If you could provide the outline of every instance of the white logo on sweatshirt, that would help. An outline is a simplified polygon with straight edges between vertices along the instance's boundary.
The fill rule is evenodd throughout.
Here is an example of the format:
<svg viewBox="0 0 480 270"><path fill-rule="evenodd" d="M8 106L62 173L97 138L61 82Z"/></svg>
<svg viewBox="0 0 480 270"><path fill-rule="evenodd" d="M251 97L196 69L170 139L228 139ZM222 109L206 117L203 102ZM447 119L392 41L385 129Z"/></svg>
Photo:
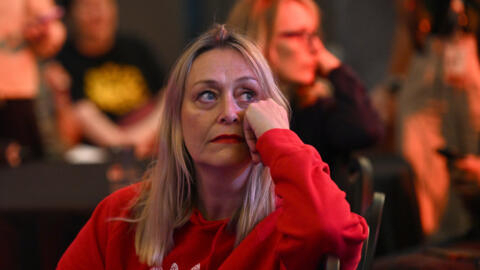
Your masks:
<svg viewBox="0 0 480 270"><path fill-rule="evenodd" d="M175 263L173 263L170 268L170 270L179 270L179 268L177 264ZM193 268L192 266L191 270L200 270L200 263L196 264ZM151 267L150 270L163 270L163 268L161 267Z"/></svg>

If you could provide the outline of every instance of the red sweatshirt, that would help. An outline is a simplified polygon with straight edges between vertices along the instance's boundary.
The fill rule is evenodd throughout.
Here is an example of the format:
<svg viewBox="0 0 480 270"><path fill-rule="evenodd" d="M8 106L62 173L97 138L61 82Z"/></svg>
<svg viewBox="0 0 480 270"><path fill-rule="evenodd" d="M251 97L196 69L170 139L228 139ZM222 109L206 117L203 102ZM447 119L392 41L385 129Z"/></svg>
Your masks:
<svg viewBox="0 0 480 270"><path fill-rule="evenodd" d="M290 130L276 129L267 132L258 139L257 147L263 163L269 167L275 184L275 192L280 201L275 211L260 222L238 246L234 248L235 234L227 228L228 220L208 221L203 218L198 210L194 210L189 222L174 232L175 246L164 259L162 268L149 267L139 262L134 247L135 230L133 225L122 221L110 221L110 217L128 216L128 204L138 193L138 185L134 185L118 191L109 196L98 205L92 216L60 260L57 269L83 269L87 270L106 269L176 270L223 269L316 269L324 254L334 254L340 258L342 269L355 269L360 259L362 243L367 236L367 225L363 218L351 212L344 194L330 178L327 164L323 162L315 149L305 144Z"/></svg>

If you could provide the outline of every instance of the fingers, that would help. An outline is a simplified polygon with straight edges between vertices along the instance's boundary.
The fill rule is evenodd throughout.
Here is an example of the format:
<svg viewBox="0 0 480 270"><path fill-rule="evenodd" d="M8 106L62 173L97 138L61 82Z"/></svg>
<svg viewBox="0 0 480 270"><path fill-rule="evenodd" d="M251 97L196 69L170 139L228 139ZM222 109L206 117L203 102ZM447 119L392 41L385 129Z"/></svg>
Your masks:
<svg viewBox="0 0 480 270"><path fill-rule="evenodd" d="M70 76L60 63L56 62L52 62L47 65L44 72L44 76L48 86L53 90L56 92L61 91L68 91L70 88L71 84L71 80Z"/></svg>
<svg viewBox="0 0 480 270"><path fill-rule="evenodd" d="M276 128L289 129L289 125L288 116L286 110L272 99L261 100L250 104L246 110L243 119L243 124L244 136L254 163L261 162L260 156L256 149L257 139L267 131Z"/></svg>
<svg viewBox="0 0 480 270"><path fill-rule="evenodd" d="M250 104L245 113L245 118L248 122L256 137L259 138L262 134L271 129L278 128L289 129L288 117L285 109L274 101L273 99L267 99L254 103Z"/></svg>
<svg viewBox="0 0 480 270"><path fill-rule="evenodd" d="M247 119L245 118L243 122L243 124L244 136L249 149L252 160L255 164L260 162L261 161L260 156L256 149L256 146L257 138L254 133L250 126L250 125Z"/></svg>
<svg viewBox="0 0 480 270"><path fill-rule="evenodd" d="M47 26L49 25L45 24L36 23L36 24L30 26L25 30L24 35L25 39L29 41L30 42L35 42L42 39L47 35L48 30Z"/></svg>

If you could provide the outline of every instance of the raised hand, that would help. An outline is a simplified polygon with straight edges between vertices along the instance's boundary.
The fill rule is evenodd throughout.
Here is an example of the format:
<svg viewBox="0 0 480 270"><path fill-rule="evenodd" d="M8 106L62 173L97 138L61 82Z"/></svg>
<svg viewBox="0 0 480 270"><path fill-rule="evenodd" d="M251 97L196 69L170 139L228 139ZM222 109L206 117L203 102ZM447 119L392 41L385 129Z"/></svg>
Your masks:
<svg viewBox="0 0 480 270"><path fill-rule="evenodd" d="M329 51L327 50L321 40L318 39L316 44L317 52L317 63L318 73L323 77L327 77L332 70L340 66L341 64L340 60L334 55Z"/></svg>
<svg viewBox="0 0 480 270"><path fill-rule="evenodd" d="M289 122L286 110L272 99L267 99L250 104L246 110L245 113L243 124L245 138L252 156L252 161L256 163L260 162L260 157L256 149L256 145L257 139L267 131L271 129L279 128L284 129L289 129Z"/></svg>

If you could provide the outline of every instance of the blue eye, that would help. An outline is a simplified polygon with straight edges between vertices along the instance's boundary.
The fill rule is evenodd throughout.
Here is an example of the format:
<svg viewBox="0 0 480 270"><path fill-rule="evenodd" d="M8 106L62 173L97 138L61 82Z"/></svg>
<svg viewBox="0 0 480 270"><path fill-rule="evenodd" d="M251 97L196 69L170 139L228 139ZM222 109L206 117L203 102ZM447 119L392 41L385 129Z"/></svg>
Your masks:
<svg viewBox="0 0 480 270"><path fill-rule="evenodd" d="M240 100L243 102L252 102L256 100L256 96L257 96L256 92L249 90L246 91L240 94Z"/></svg>
<svg viewBox="0 0 480 270"><path fill-rule="evenodd" d="M214 92L207 90L208 91L204 91L199 94L198 99L199 100L206 103L214 101L216 98L216 94Z"/></svg>

